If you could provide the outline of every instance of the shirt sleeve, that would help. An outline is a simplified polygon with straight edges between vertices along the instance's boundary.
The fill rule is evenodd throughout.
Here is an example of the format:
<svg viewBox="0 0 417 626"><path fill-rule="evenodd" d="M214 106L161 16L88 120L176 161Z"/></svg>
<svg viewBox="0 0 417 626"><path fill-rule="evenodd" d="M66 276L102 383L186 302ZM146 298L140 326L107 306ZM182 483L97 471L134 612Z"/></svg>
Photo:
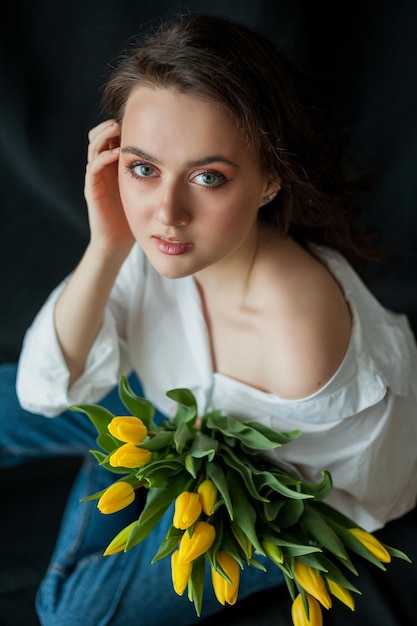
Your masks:
<svg viewBox="0 0 417 626"><path fill-rule="evenodd" d="M26 410L49 417L53 417L61 413L71 405L85 403L93 403L102 399L118 382L121 373L128 373L131 369L127 347L127 330L131 293L135 292L136 303L138 299L138 290L144 279L143 275L139 277L132 269L140 269L136 250L125 263L114 286L105 314L103 323L88 356L84 373L69 389L69 372L65 362L55 330L54 319L54 310L57 301L68 280L63 281L51 294L35 318L24 338L21 354L19 359L16 390L20 404Z"/></svg>

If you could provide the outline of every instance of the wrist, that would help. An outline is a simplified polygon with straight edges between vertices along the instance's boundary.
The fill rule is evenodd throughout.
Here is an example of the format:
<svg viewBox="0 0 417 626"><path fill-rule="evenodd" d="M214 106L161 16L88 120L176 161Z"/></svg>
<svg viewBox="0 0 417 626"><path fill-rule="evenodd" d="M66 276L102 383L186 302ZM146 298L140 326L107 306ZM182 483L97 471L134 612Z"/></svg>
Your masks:
<svg viewBox="0 0 417 626"><path fill-rule="evenodd" d="M132 239L111 247L109 246L104 246L91 239L87 246L86 252L86 256L95 262L96 264L104 266L109 269L114 268L118 271L128 256L134 244L133 236Z"/></svg>

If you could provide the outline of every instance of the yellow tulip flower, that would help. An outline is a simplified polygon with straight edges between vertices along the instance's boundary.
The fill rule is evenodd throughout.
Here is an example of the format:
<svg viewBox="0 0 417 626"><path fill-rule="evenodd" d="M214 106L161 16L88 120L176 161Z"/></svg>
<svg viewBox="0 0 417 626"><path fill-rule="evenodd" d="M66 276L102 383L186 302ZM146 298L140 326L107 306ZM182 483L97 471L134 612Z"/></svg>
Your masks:
<svg viewBox="0 0 417 626"><path fill-rule="evenodd" d="M359 540L366 549L382 563L387 563L391 562L391 556L384 546L371 534L364 530L360 528L350 528L349 532Z"/></svg>
<svg viewBox="0 0 417 626"><path fill-rule="evenodd" d="M112 484L104 493L99 500L97 506L101 513L106 514L110 514L123 509L133 502L135 495L133 487L128 483L124 481L119 481Z"/></svg>
<svg viewBox="0 0 417 626"><path fill-rule="evenodd" d="M174 513L173 524L176 528L184 530L190 527L199 517L202 511L202 506L199 494L198 493L185 491L180 494L176 499L175 504L175 509Z"/></svg>
<svg viewBox="0 0 417 626"><path fill-rule="evenodd" d="M292 605L291 614L294 626L322 626L323 622L321 607L320 606L316 599L308 594L306 596L309 609L309 616L308 618L304 608L302 597L300 593L295 599Z"/></svg>
<svg viewBox="0 0 417 626"><path fill-rule="evenodd" d="M180 563L178 558L179 556L179 550L172 553L171 560L171 571L173 587L176 593L181 596L184 592L187 586L192 570L192 562L188 563Z"/></svg>
<svg viewBox="0 0 417 626"><path fill-rule="evenodd" d="M147 434L147 429L141 419L131 416L117 416L119 417L114 417L108 425L109 432L115 437L121 441L129 443L138 444L142 443Z"/></svg>
<svg viewBox="0 0 417 626"><path fill-rule="evenodd" d="M232 582L230 583L218 572L213 568L211 569L212 583L215 595L220 604L224 605L226 604L233 605L237 602L240 578L240 569L238 563L234 558L224 551L219 551L217 555L217 561Z"/></svg>
<svg viewBox="0 0 417 626"><path fill-rule="evenodd" d="M323 578L320 575L315 569L297 560L294 565L294 574L297 581L306 592L315 598L327 609L331 608L332 602L330 596L327 592Z"/></svg>
<svg viewBox="0 0 417 626"><path fill-rule="evenodd" d="M352 595L350 591L341 585L327 578L327 582L330 592L353 611L355 610L355 603Z"/></svg>
<svg viewBox="0 0 417 626"><path fill-rule="evenodd" d="M190 538L188 531L185 531L180 542L178 560L181 564L189 563L207 551L211 547L216 535L214 527L206 521L199 521L196 525Z"/></svg>
<svg viewBox="0 0 417 626"><path fill-rule="evenodd" d="M139 448L134 443L126 443L116 449L110 457L109 462L112 467L138 468L148 464L151 461L152 455L150 451L145 449Z"/></svg>
<svg viewBox="0 0 417 626"><path fill-rule="evenodd" d="M201 502L204 513L209 516L213 514L213 508L217 500L217 488L211 480L205 479L199 486L197 491L200 497Z"/></svg>

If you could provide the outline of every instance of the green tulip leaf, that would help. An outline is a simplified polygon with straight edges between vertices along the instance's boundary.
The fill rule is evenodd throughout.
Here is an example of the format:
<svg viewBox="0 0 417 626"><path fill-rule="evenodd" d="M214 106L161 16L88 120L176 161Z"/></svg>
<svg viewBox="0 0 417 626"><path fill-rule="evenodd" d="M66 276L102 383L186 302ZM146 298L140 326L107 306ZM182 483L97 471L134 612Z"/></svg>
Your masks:
<svg viewBox="0 0 417 626"><path fill-rule="evenodd" d="M219 445L217 441L211 437L201 431L197 431L195 434L194 440L191 447L190 452L191 455L196 458L200 458L207 457L209 461L212 461L215 455Z"/></svg>
<svg viewBox="0 0 417 626"><path fill-rule="evenodd" d="M263 503L263 508L264 516L267 522L273 522L277 517L281 508L284 506L285 502L284 500L268 500Z"/></svg>
<svg viewBox="0 0 417 626"><path fill-rule="evenodd" d="M109 455L97 450L89 450L89 451L94 457L98 462L101 465L105 462Z"/></svg>
<svg viewBox="0 0 417 626"><path fill-rule="evenodd" d="M234 514L232 502L230 496L227 480L224 472L222 468L215 460L211 462L206 464L206 469L207 475L212 481L218 490L224 502L229 515L230 519L233 520Z"/></svg>
<svg viewBox="0 0 417 626"><path fill-rule="evenodd" d="M166 391L166 395L173 400L186 408L192 409L197 411L197 403L194 394L189 389L185 388L177 388L179 389L174 389L167 392Z"/></svg>
<svg viewBox="0 0 417 626"><path fill-rule="evenodd" d="M323 480L318 483L311 483L304 481L298 481L302 492L309 495L314 497L317 500L322 500L328 496L332 488L332 481L330 473L326 471L322 471Z"/></svg>
<svg viewBox="0 0 417 626"><path fill-rule="evenodd" d="M247 424L229 416L222 415L214 419L210 416L207 420L207 427L211 428L212 430L219 431L227 438L234 438L238 440L247 447L259 450L267 450L275 448L282 444L272 441L257 430L247 425Z"/></svg>
<svg viewBox="0 0 417 626"><path fill-rule="evenodd" d="M183 531L172 526L171 527L166 536L160 545L156 553L151 562L151 564L167 556L171 553L178 547L178 543L181 538L184 531Z"/></svg>
<svg viewBox="0 0 417 626"><path fill-rule="evenodd" d="M295 545L287 547L283 547L282 550L285 557L292 557L294 558L311 554L321 552L321 549L316 547L312 545L303 545Z"/></svg>
<svg viewBox="0 0 417 626"><path fill-rule="evenodd" d="M300 500L287 500L280 509L277 516L274 521L278 524L279 528L287 528L292 526L296 524L301 516L304 510L304 502Z"/></svg>
<svg viewBox="0 0 417 626"><path fill-rule="evenodd" d="M250 421L246 421L245 424L255 430L259 432L270 441L280 445L284 445L300 437L302 431L298 429L293 430L288 432L283 432L277 431L265 425L258 422Z"/></svg>
<svg viewBox="0 0 417 626"><path fill-rule="evenodd" d="M269 541L270 541L281 548L284 556L294 557L303 556L309 554L317 553L321 553L322 551L320 548L311 544L293 543L295 542L288 541L277 536L267 536Z"/></svg>
<svg viewBox="0 0 417 626"><path fill-rule="evenodd" d="M272 472L266 471L261 471L253 470L254 477L253 479L257 490L261 491L265 486L276 492L290 499L301 500L312 498L310 495L292 489L279 480Z"/></svg>
<svg viewBox="0 0 417 626"><path fill-rule="evenodd" d="M264 564L254 557L252 556L248 562L251 567L255 567L255 568L264 572L267 572L267 569Z"/></svg>
<svg viewBox="0 0 417 626"><path fill-rule="evenodd" d="M226 524L223 527L221 546L222 551L223 550L235 559L238 563L241 569L243 569L245 561L242 559L242 551L236 538L231 530L230 525ZM248 558L244 559L248 562Z"/></svg>
<svg viewBox="0 0 417 626"><path fill-rule="evenodd" d="M192 432L185 422L180 422L175 432L174 439L175 446L178 453L181 454L189 441L193 438Z"/></svg>
<svg viewBox="0 0 417 626"><path fill-rule="evenodd" d="M306 506L302 515L300 518L300 522L302 525L312 536L318 543L334 554L340 559L345 561L349 558L343 544L339 537L320 514L320 513L311 506Z"/></svg>
<svg viewBox="0 0 417 626"><path fill-rule="evenodd" d="M230 528L233 536L239 547L241 551L245 556L247 562L250 563L253 553L252 544L248 540L247 536L237 523L234 521L230 523Z"/></svg>
<svg viewBox="0 0 417 626"><path fill-rule="evenodd" d="M283 563L275 565L280 568L283 573L285 578L287 578L290 580L294 579L293 578L293 572L290 565L287 563L285 559L284 559Z"/></svg>
<svg viewBox="0 0 417 626"><path fill-rule="evenodd" d="M190 454L187 454L185 458L185 467L188 472L193 478L197 478L198 473L202 465L202 460L194 457Z"/></svg>
<svg viewBox="0 0 417 626"><path fill-rule="evenodd" d="M314 505L319 512L325 517L335 522L340 526L342 526L347 529L351 528L355 525L350 518L346 516L326 503L321 501L317 501Z"/></svg>
<svg viewBox="0 0 417 626"><path fill-rule="evenodd" d="M167 462L164 465L162 460L158 466L154 465L151 469L143 472L143 468L138 471L136 475L137 479L145 482L148 489L155 488L163 488L178 475L182 476L183 472L182 471L184 467L183 464L171 464ZM183 476L184 480L185 476Z"/></svg>
<svg viewBox="0 0 417 626"><path fill-rule="evenodd" d="M144 398L139 398L132 390L128 380L125 376L121 376L119 380L119 385L118 390L120 398L125 407L129 410L132 415L141 419L148 430L155 430L155 425L153 419L155 413L155 409L152 403L148 400Z"/></svg>
<svg viewBox="0 0 417 626"><path fill-rule="evenodd" d="M147 489L159 489L164 488L168 484L172 477L178 474L182 470L179 470L176 472L169 468L160 468L142 478L145 481Z"/></svg>
<svg viewBox="0 0 417 626"><path fill-rule="evenodd" d="M191 591L192 600L194 604L197 615L199 617L201 616L205 579L205 568L206 564L204 554L193 561L193 566L189 582L188 584Z"/></svg>
<svg viewBox="0 0 417 626"><path fill-rule="evenodd" d="M215 538L212 544L205 554L211 566L216 569L217 565L217 554L222 544L223 540L223 520L222 516L217 515L211 520L216 532Z"/></svg>
<svg viewBox="0 0 417 626"><path fill-rule="evenodd" d="M88 404L73 406L69 407L69 410L84 413L90 420L97 430L98 436L96 440L99 446L107 452L111 452L120 445L120 442L111 436L108 430L108 425L114 417L113 413L112 413L104 407L98 405Z"/></svg>
<svg viewBox="0 0 417 626"><path fill-rule="evenodd" d="M256 467L257 470L261 470L265 471L265 469L270 473L282 483L288 486L292 486L296 488L300 489L300 485L301 481L299 477L294 474L290 474L278 465L268 465L270 466L265 468Z"/></svg>
<svg viewBox="0 0 417 626"><path fill-rule="evenodd" d="M153 517L149 517L146 521L141 522L139 518L137 525L133 527L132 531L126 543L125 552L127 552L140 543L149 535L163 516L169 505L169 504L163 509L161 508Z"/></svg>
<svg viewBox="0 0 417 626"><path fill-rule="evenodd" d="M150 437L141 444L140 447L148 450L153 451L161 450L172 445L174 441L174 437L175 435L173 431L160 430L154 437Z"/></svg>
<svg viewBox="0 0 417 626"><path fill-rule="evenodd" d="M386 549L391 556L392 557L399 558L409 563L412 563L411 559L402 551L398 549L392 547L385 544L383 544Z"/></svg>
<svg viewBox="0 0 417 626"><path fill-rule="evenodd" d="M197 403L194 394L189 389L183 388L169 390L166 394L167 396L178 404L176 415L171 421L172 425L176 427L182 424L189 424L193 425L195 423L197 416Z"/></svg>
<svg viewBox="0 0 417 626"><path fill-rule="evenodd" d="M240 475L250 495L255 499L266 503L269 499L264 497L260 494L260 491L254 483L254 477L250 466L240 459L237 454L228 447L223 445L221 447L221 454L227 466L233 467Z"/></svg>
<svg viewBox="0 0 417 626"><path fill-rule="evenodd" d="M98 499L105 493L106 489L103 489L103 490L80 499L81 502L90 501Z"/></svg>
<svg viewBox="0 0 417 626"><path fill-rule="evenodd" d="M322 555L322 561L327 570L326 577L327 578L341 585L351 591L355 593L361 594L361 592L348 580L337 566L329 559ZM359 575L358 574L357 570L352 566L353 569L351 570L355 575Z"/></svg>
<svg viewBox="0 0 417 626"><path fill-rule="evenodd" d="M241 478L232 470L228 468L226 476L233 507L235 514L235 520L254 547L261 555L265 554L258 537L255 529L256 523L256 514L255 510L247 496L246 490L242 486Z"/></svg>
<svg viewBox="0 0 417 626"><path fill-rule="evenodd" d="M289 576L287 573L284 573L284 579L291 597L292 601L294 601L296 596L295 589L295 587L292 572Z"/></svg>
<svg viewBox="0 0 417 626"><path fill-rule="evenodd" d="M297 560L325 574L328 572L326 565L323 561L324 561L322 553L321 552L316 554L309 554L303 555L297 558Z"/></svg>
<svg viewBox="0 0 417 626"><path fill-rule="evenodd" d="M178 456L175 458L163 458L152 461L148 464L136 470L136 476L140 479L146 478L148 476L162 469L170 470L173 475L177 474L184 466L185 460L185 456Z"/></svg>

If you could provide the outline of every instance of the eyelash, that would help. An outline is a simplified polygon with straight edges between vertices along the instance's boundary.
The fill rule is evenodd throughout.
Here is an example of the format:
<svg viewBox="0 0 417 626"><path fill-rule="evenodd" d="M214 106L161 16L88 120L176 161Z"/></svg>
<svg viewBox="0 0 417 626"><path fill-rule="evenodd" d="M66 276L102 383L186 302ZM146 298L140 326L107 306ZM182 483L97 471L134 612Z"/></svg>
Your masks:
<svg viewBox="0 0 417 626"><path fill-rule="evenodd" d="M199 183L194 183L200 186L206 188L217 188L228 182L225 176L221 173L217 171L213 170L204 170L194 175L191 179L190 179L192 183L197 177L206 175L210 175L215 177L218 179L217 182L212 185L199 185ZM141 176L137 174L135 170L141 166L148 167L154 171L155 168L147 163L139 162L133 162L126 165L126 171L130 176L136 180L142 180L148 178L155 178L155 176Z"/></svg>
<svg viewBox="0 0 417 626"><path fill-rule="evenodd" d="M154 169L153 167L146 163L138 162L134 162L127 164L125 168L127 173L133 178L137 180L148 178L154 178L154 176L140 176L137 174L135 170L140 166L147 167Z"/></svg>

